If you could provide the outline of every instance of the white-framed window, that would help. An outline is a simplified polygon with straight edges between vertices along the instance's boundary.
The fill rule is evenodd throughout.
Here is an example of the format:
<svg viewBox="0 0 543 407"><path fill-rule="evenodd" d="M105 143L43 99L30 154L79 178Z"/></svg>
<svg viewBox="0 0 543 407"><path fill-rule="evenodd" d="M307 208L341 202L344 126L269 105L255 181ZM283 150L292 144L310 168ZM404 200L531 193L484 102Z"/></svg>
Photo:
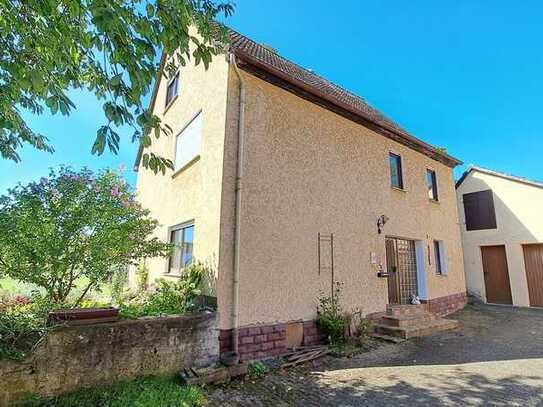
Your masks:
<svg viewBox="0 0 543 407"><path fill-rule="evenodd" d="M174 248L169 260L168 272L172 274L178 274L193 261L194 228L194 223L190 222L183 224L174 226L169 229L169 241L174 244Z"/></svg>
<svg viewBox="0 0 543 407"><path fill-rule="evenodd" d="M165 106L168 107L173 100L178 94L179 80L179 72L178 72L168 81L167 85Z"/></svg>
<svg viewBox="0 0 543 407"><path fill-rule="evenodd" d="M434 240L433 248L434 250L434 258L436 274L439 275L447 275L447 269L446 254L444 242L439 240Z"/></svg>
<svg viewBox="0 0 543 407"><path fill-rule="evenodd" d="M201 145L202 121L202 112L200 111L185 127L176 137L176 142L175 161L174 166L176 171L182 168L199 156Z"/></svg>

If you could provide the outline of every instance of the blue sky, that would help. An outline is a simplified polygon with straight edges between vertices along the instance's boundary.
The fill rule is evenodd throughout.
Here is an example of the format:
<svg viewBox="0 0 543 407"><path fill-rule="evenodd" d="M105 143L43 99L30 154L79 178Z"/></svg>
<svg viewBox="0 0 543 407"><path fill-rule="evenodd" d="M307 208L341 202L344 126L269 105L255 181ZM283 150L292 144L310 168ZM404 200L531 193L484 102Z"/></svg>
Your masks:
<svg viewBox="0 0 543 407"><path fill-rule="evenodd" d="M431 0L400 1L354 0L333 3L313 0L277 1L237 0L236 14L227 22L235 29L259 42L273 46L280 54L356 93L413 134L434 145L447 148L448 152L468 164L474 164L529 178L543 180L541 161L543 121L543 4L537 1L512 2L508 1L459 0L447 2ZM53 155L26 149L22 151L22 163L17 164L0 159L0 193L17 183L37 179L59 164L84 165L96 169L126 165L128 181L134 183L135 176L131 169L137 146L130 143L131 132L127 130L118 157L107 152L101 157L91 156L90 151L96 130L104 122L100 104L90 95L80 92L71 94L79 109L68 118L57 116L28 117L30 125L50 138L56 149ZM456 169L457 178L465 167Z"/></svg>

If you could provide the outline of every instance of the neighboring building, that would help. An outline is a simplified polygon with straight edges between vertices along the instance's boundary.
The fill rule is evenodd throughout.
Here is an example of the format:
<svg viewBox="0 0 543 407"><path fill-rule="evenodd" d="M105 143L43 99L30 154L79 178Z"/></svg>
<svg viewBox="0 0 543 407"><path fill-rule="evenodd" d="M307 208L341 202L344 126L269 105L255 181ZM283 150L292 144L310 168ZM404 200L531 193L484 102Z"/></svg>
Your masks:
<svg viewBox="0 0 543 407"><path fill-rule="evenodd" d="M543 184L477 167L470 167L456 184L459 214L462 225L462 233L465 269L468 292L489 303L510 304L521 306L543 306Z"/></svg>
<svg viewBox="0 0 543 407"><path fill-rule="evenodd" d="M286 332L303 336L305 344L315 339L315 323L318 292L330 292L333 268L334 280L343 282L344 309L361 308L365 314L384 312L388 303L407 303L413 294L430 303L430 309L443 314L462 307L466 299L460 235L452 170L459 161L402 130L358 97L233 31L229 54L215 57L208 70L188 64L173 78L159 80L152 99L152 110L174 129L175 136L153 140L151 151L175 161L175 172L157 176L140 166L141 149L136 162L138 199L161 223L156 236L180 243L171 261L156 258L148 262L152 277L175 278L193 258L212 263L216 271L215 292L218 298L222 350L229 348L232 337L239 337L240 351L246 359L280 352ZM248 342L264 338L273 342L251 346ZM388 262L390 279L385 276Z"/></svg>

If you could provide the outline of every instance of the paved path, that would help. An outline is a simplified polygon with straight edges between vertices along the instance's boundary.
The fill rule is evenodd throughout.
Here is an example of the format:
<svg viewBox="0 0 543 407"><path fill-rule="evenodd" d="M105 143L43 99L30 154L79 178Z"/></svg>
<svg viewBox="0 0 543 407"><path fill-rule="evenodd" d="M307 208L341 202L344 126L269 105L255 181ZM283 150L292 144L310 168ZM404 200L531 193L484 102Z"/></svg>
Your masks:
<svg viewBox="0 0 543 407"><path fill-rule="evenodd" d="M219 387L210 392L211 405L224 406L296 406L435 405L454 405L543 406L543 310L531 309L516 309L494 306L469 307L451 317L460 320L464 325L463 330L414 339L399 345L384 345L372 351L350 359L326 358L299 368L272 372L261 380L237 382L225 387Z"/></svg>

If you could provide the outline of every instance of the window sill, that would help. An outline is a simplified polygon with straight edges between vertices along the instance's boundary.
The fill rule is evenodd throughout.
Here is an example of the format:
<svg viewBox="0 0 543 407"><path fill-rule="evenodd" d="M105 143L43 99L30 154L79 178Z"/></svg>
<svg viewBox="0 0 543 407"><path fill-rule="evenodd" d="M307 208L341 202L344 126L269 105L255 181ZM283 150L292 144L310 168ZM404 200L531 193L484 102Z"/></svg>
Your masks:
<svg viewBox="0 0 543 407"><path fill-rule="evenodd" d="M194 164L198 161L199 161L201 156L199 155L198 155L195 157L190 161L182 167L174 172L171 177L172 177L172 179L177 177L179 174L183 172Z"/></svg>
<svg viewBox="0 0 543 407"><path fill-rule="evenodd" d="M181 278L181 274L175 273L163 273L161 274L165 277L180 278Z"/></svg>
<svg viewBox="0 0 543 407"><path fill-rule="evenodd" d="M163 113L163 115L166 114L166 113L174 103L178 97L178 95L177 93L172 99L165 107Z"/></svg>
<svg viewBox="0 0 543 407"><path fill-rule="evenodd" d="M405 193L409 192L406 190L408 189L402 188L391 186L391 188L392 190L404 193Z"/></svg>

